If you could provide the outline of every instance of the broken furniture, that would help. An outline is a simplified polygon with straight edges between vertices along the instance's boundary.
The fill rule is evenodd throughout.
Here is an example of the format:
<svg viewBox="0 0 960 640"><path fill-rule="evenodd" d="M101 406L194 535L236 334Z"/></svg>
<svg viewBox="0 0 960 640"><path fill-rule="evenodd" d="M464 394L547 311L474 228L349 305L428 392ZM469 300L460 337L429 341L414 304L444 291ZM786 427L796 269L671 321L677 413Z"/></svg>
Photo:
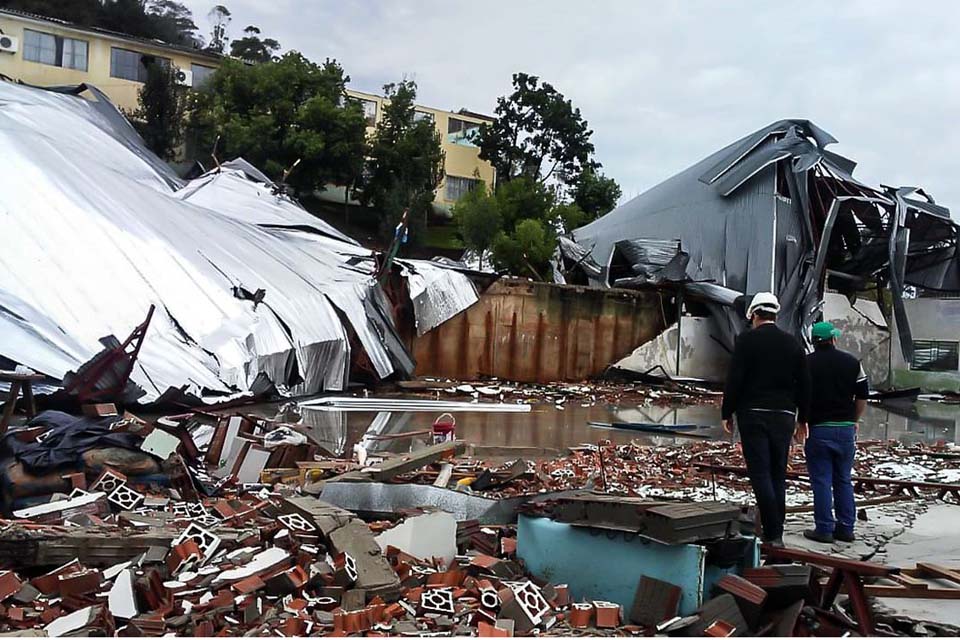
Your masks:
<svg viewBox="0 0 960 640"><path fill-rule="evenodd" d="M36 407L31 383L43 380L44 376L33 372L25 373L14 371L0 371L0 382L9 383L10 387L4 407L3 413L0 419L0 435L6 433L11 418L15 410L17 401L20 394L22 392L25 404L25 411L28 418L33 418L36 414Z"/></svg>
<svg viewBox="0 0 960 640"><path fill-rule="evenodd" d="M809 551L763 545L762 550L769 559L787 560L809 564L830 570L830 576L823 590L820 606L827 611L831 608L841 588L845 587L861 632L865 636L875 635L872 610L864 589L864 578L888 578L897 574L901 571L896 567L861 561Z"/></svg>

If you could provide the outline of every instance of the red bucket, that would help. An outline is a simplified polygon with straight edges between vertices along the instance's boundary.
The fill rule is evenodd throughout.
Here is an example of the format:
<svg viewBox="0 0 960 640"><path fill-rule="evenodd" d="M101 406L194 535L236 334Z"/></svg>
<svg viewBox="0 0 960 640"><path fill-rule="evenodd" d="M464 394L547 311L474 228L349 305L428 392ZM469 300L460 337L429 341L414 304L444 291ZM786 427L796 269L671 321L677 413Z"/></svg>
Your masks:
<svg viewBox="0 0 960 640"><path fill-rule="evenodd" d="M432 427L433 443L437 444L456 440L455 434L456 421L452 414L448 413L444 413L435 420Z"/></svg>

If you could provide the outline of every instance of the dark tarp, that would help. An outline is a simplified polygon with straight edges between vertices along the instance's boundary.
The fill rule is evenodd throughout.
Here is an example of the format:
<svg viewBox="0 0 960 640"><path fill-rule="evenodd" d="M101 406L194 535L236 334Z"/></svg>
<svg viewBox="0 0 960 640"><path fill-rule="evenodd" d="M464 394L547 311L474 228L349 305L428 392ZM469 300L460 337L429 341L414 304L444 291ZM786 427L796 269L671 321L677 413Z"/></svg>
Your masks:
<svg viewBox="0 0 960 640"><path fill-rule="evenodd" d="M48 430L44 432L40 441L24 442L18 439L16 431L8 432L3 439L4 457L13 456L31 473L41 475L63 467L79 468L83 466L82 454L90 449L108 447L116 447L138 451L142 438L130 433L110 431L110 425L117 421L118 417L95 419L74 416L58 411L44 411L30 421L27 426L48 426Z"/></svg>

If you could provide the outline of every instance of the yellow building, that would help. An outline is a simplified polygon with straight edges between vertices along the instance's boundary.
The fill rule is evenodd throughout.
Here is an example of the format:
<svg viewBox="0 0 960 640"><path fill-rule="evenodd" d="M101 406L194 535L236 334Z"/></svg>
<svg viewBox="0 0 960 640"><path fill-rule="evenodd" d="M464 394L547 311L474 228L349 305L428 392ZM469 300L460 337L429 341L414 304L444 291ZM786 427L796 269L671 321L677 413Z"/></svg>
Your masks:
<svg viewBox="0 0 960 640"><path fill-rule="evenodd" d="M493 186L495 174L491 164L479 158L479 149L472 141L472 137L481 125L492 122L493 118L461 110L454 112L417 105L415 118L428 118L434 122L440 133L441 145L445 155L445 179L436 193L435 204L441 208L447 209L480 181ZM367 117L368 133L372 132L382 115L384 103L388 101L382 96L348 89L347 94L360 102Z"/></svg>
<svg viewBox="0 0 960 640"><path fill-rule="evenodd" d="M175 65L182 73L183 85L198 87L214 72L222 59L219 55L179 46L8 9L0 9L0 74L36 86L73 85L87 83L101 90L118 106L127 111L136 110L139 91L146 76L148 64L158 61ZM438 209L447 209L480 180L491 186L494 180L494 167L479 158L479 149L471 140L472 133L492 118L464 111L453 112L417 105L417 117L431 119L438 128L445 157L445 179L436 193L435 203ZM369 133L381 117L385 98L377 95L348 89L348 94L361 103L368 118ZM342 202L342 194L331 188L326 196Z"/></svg>
<svg viewBox="0 0 960 640"><path fill-rule="evenodd" d="M0 73L12 79L39 86L90 84L101 90L118 106L127 111L137 109L138 93L146 76L148 64L157 61L175 65L181 72L183 84L196 87L204 82L219 64L221 56L190 48L132 36L7 9L0 9Z"/></svg>

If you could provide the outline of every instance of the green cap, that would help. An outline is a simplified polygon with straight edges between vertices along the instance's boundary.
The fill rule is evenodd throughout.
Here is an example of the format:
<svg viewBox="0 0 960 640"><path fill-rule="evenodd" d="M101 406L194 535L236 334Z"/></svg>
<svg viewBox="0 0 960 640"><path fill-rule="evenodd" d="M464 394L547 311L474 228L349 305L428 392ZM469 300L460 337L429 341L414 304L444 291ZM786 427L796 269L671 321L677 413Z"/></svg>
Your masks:
<svg viewBox="0 0 960 640"><path fill-rule="evenodd" d="M824 321L816 323L812 326L811 335L814 340L821 341L825 341L830 340L841 335L841 331L835 328L832 323Z"/></svg>

